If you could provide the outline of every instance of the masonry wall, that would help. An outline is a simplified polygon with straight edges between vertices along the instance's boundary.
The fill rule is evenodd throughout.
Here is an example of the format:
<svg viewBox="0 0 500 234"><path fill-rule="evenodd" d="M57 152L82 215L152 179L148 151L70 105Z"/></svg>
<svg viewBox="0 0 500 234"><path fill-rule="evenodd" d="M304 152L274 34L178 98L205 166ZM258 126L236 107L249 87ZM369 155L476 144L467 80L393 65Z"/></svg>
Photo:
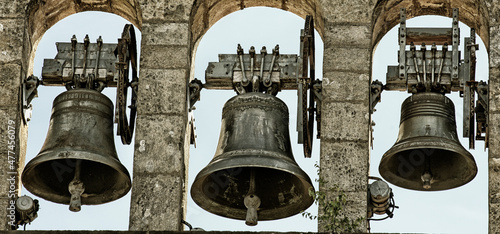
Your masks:
<svg viewBox="0 0 500 234"><path fill-rule="evenodd" d="M304 17L309 13L314 16L316 26L324 42L323 87L321 153L321 177L332 184L338 184L341 190L346 193L350 205L344 215L351 218L366 217L366 195L369 163L370 117L368 103L371 78L371 58L374 45L391 28L397 24L400 7L407 7L408 18L428 14L450 16L451 8L458 7L465 22L471 27L475 27L488 48L490 61L490 181L489 188L490 210L490 232L500 232L500 143L500 129L497 123L500 119L497 101L500 94L500 26L500 2L496 0L478 1L439 0L413 1L388 1L356 0L346 1L312 0L269 1L255 0L173 0L137 1L93 0L71 1L49 0L42 1L12 0L0 0L0 152L2 161L0 165L0 181L7 181L10 171L16 171L14 187L19 188L19 176L23 166L27 129L20 114L19 88L22 79L29 75L37 41L49 27L67 15L86 10L99 10L118 14L133 22L142 32L139 94L130 218L130 230L163 230L178 231L182 229L180 221L185 215L189 134L187 117L186 100L187 83L191 77L192 62L197 41L217 20L232 12L251 6L264 6L280 8ZM9 183L0 182L0 214L6 214L9 203ZM4 161L10 150L18 162L13 169ZM8 230L7 219L0 219L0 229ZM320 190L329 191L329 186L322 186ZM366 232L366 225L362 225L359 231ZM324 224L319 223L319 231L324 230Z"/></svg>

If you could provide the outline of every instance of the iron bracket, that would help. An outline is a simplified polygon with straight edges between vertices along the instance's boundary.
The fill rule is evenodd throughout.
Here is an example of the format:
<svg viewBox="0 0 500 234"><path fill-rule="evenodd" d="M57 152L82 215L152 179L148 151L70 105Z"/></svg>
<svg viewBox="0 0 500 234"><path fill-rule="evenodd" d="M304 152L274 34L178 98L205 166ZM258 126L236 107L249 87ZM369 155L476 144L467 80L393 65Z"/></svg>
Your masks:
<svg viewBox="0 0 500 234"><path fill-rule="evenodd" d="M191 81L188 85L189 107L189 112L196 109L194 106L195 103L200 100L200 94L203 87L203 85L201 81L196 78L195 79Z"/></svg>
<svg viewBox="0 0 500 234"><path fill-rule="evenodd" d="M372 114L376 111L375 107L381 100L381 94L384 89L384 86L382 82L378 80L375 80L374 82L373 80L370 86L370 114Z"/></svg>
<svg viewBox="0 0 500 234"><path fill-rule="evenodd" d="M38 78L38 77L31 75L23 80L23 81L20 88L21 103L22 107L21 108L21 112L23 119L24 124L27 124L30 120L31 119L32 107L31 101L36 97L38 96L37 89L41 82Z"/></svg>

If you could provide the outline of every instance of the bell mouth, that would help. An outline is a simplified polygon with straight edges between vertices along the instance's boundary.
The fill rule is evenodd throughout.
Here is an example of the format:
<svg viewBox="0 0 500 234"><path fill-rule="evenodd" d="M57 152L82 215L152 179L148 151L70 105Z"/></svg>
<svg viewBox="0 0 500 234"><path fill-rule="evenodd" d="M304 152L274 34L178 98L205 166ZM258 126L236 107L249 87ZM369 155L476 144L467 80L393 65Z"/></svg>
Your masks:
<svg viewBox="0 0 500 234"><path fill-rule="evenodd" d="M379 171L382 177L387 181L397 186L408 189L422 191L438 191L456 188L466 184L472 180L477 175L477 166L473 157L466 149L458 143L445 138L441 138L426 136L405 139L397 143L383 155L379 167Z"/></svg>
<svg viewBox="0 0 500 234"><path fill-rule="evenodd" d="M229 157L221 155L216 158L198 174L191 188L191 195L196 204L210 212L225 217L241 220L245 220L247 209L244 204L244 199L249 189L251 171L253 170L255 175L255 194L259 196L262 202L258 210L258 220L262 221L267 220L274 220L289 217L295 215L308 208L314 201L313 197L310 195L310 191L314 191L310 178L295 163L289 162L292 160L282 160L270 155L246 155L233 155Z"/></svg>
<svg viewBox="0 0 500 234"><path fill-rule="evenodd" d="M128 171L117 159L86 151L65 150L59 149L60 150L46 151L38 155L29 162L24 169L22 175L22 181L25 188L33 194L49 201L62 204L69 204L71 195L68 189L68 185L73 178L75 171L76 160L81 160L81 169L80 180L85 184L85 190L81 197L81 201L83 205L95 205L110 202L118 199L126 195L131 188L131 179Z"/></svg>

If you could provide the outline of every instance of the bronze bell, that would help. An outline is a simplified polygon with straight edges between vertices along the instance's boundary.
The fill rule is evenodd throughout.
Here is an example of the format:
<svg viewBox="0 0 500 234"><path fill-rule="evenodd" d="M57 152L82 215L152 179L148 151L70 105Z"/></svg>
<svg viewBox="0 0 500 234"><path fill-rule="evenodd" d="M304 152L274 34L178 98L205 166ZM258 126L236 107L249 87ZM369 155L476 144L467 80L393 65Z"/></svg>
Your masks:
<svg viewBox="0 0 500 234"><path fill-rule="evenodd" d="M256 225L258 220L272 220L292 216L308 208L313 202L313 198L308 191L314 191L310 178L297 164L294 159L291 148L288 125L288 109L284 102L270 94L256 93L245 93L234 97L227 101L223 108L221 132L215 155L211 162L199 172L191 188L191 196L198 205L209 212L225 217L243 220L249 225Z"/></svg>
<svg viewBox="0 0 500 234"><path fill-rule="evenodd" d="M65 92L57 96L54 101L47 137L39 154L26 165L22 174L22 181L27 190L33 194L50 201L63 204L70 204L70 210L79 212L81 204L92 205L105 203L121 198L131 189L131 181L128 171L119 161L114 144L113 127L113 103L104 95L97 91L88 89L73 89Z"/></svg>
<svg viewBox="0 0 500 234"><path fill-rule="evenodd" d="M456 129L454 106L451 100L442 94L429 92L413 94L402 103L400 127L398 139L392 148L387 151L383 156L379 167L379 171L383 178L394 185L409 189L424 191L436 191L450 189L464 185L473 179L477 172L477 167L473 157L459 142Z"/></svg>

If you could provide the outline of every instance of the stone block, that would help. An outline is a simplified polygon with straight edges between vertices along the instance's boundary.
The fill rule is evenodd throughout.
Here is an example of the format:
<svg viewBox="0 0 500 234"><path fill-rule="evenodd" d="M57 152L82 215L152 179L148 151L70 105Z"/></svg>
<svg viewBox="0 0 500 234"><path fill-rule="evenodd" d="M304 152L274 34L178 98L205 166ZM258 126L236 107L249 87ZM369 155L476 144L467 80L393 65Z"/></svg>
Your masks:
<svg viewBox="0 0 500 234"><path fill-rule="evenodd" d="M489 206L489 233L500 233L500 203L490 203Z"/></svg>
<svg viewBox="0 0 500 234"><path fill-rule="evenodd" d="M371 0L362 0L340 1L320 0L319 3L323 11L323 16L327 22L338 22L357 24L371 24L372 16L373 4Z"/></svg>
<svg viewBox="0 0 500 234"><path fill-rule="evenodd" d="M134 231L140 230L155 231L168 231L182 231L181 220L183 218L182 207L182 194L184 190L184 181L179 175L173 175L156 173L154 174L134 174L134 181L132 191L130 213L129 230Z"/></svg>
<svg viewBox="0 0 500 234"><path fill-rule="evenodd" d="M12 209L7 210L8 206L9 207L11 199L7 197L4 197L0 198L0 210L1 214L6 214L1 216L4 218L0 219L0 230L4 230L3 231L7 230L11 230L11 227L8 222L11 221L10 217L7 215L10 215L10 210Z"/></svg>
<svg viewBox="0 0 500 234"><path fill-rule="evenodd" d="M500 113L500 69L496 68L490 68L489 75L490 78L488 82L489 88L489 112L492 113L496 113L494 112Z"/></svg>
<svg viewBox="0 0 500 234"><path fill-rule="evenodd" d="M189 22L190 15L193 1L189 0L140 0L140 9L142 10L142 14L143 22L158 21L183 22Z"/></svg>
<svg viewBox="0 0 500 234"><path fill-rule="evenodd" d="M25 8L27 4L26 1L20 1L4 0L0 0L0 18L21 18L25 17Z"/></svg>
<svg viewBox="0 0 500 234"><path fill-rule="evenodd" d="M496 25L500 24L500 5L498 1L485 1L484 3L489 11L490 17L489 16L489 21L490 25Z"/></svg>
<svg viewBox="0 0 500 234"><path fill-rule="evenodd" d="M171 23L165 22L163 23L144 23L142 26L142 43L149 45L178 45L189 46L189 27L188 23Z"/></svg>
<svg viewBox="0 0 500 234"><path fill-rule="evenodd" d="M365 232L366 228L367 204L367 196L366 191L362 191L358 192L344 192L343 195L346 199L346 202L342 209L340 213L340 217L336 217L337 220L346 217L351 221L354 222L359 218L363 219L358 222L359 224L358 228L356 229L356 233L361 233ZM327 220L318 221L318 232L334 232L338 230L328 230L326 224L327 226ZM337 192L334 192L327 195L327 201L334 199L341 194ZM319 207L318 214L325 217L325 213L322 209L322 207Z"/></svg>
<svg viewBox="0 0 500 234"><path fill-rule="evenodd" d="M22 57L23 40L24 28L24 19L0 19L0 63L7 63L16 62L20 64Z"/></svg>
<svg viewBox="0 0 500 234"><path fill-rule="evenodd" d="M500 158L500 113L490 113L489 116L489 122L490 120L489 127L489 153L490 157L499 158Z"/></svg>
<svg viewBox="0 0 500 234"><path fill-rule="evenodd" d="M16 140L16 148L18 147L17 144L19 141L17 134L18 130L18 126L23 123L19 123L20 120L15 119L18 118L17 112L17 108L18 107L14 106L13 107L0 109L0 145L0 152L5 153L11 149L8 149L9 141L12 141L11 137L9 137L9 130L13 130L17 133L14 136L14 140Z"/></svg>
<svg viewBox="0 0 500 234"><path fill-rule="evenodd" d="M0 93L3 95L0 95L0 106L17 106L19 103L18 99L19 95L20 80L21 72L21 66L17 64L4 64L0 66Z"/></svg>
<svg viewBox="0 0 500 234"><path fill-rule="evenodd" d="M359 25L350 25L331 23L327 23L325 26L325 30L324 37L325 47L334 46L353 46L365 48L369 48L371 44L371 24Z"/></svg>
<svg viewBox="0 0 500 234"><path fill-rule="evenodd" d="M143 68L141 71L141 81L138 90L138 112L142 114L181 114L186 112L187 104L186 98L187 93L186 80L186 75L187 71L182 69L175 70L151 69Z"/></svg>
<svg viewBox="0 0 500 234"><path fill-rule="evenodd" d="M141 55L140 57L141 69L145 68L156 69L173 69L177 68L190 69L190 55L187 46L175 46L153 45L147 45L143 43L141 46Z"/></svg>
<svg viewBox="0 0 500 234"><path fill-rule="evenodd" d="M186 118L181 116L165 115L140 115L137 120L137 129L135 141L134 168L134 175L142 173L160 173L179 174L185 169L184 158L184 147Z"/></svg>
<svg viewBox="0 0 500 234"><path fill-rule="evenodd" d="M500 203L500 158L494 158L490 157L488 160L489 180L489 186L490 202L496 203ZM493 197L495 201L490 201Z"/></svg>
<svg viewBox="0 0 500 234"><path fill-rule="evenodd" d="M339 102L327 102L323 101L322 106L321 136L321 141L330 139L339 140L355 141L368 142L369 138L369 114L368 101L361 103Z"/></svg>
<svg viewBox="0 0 500 234"><path fill-rule="evenodd" d="M370 71L371 63L370 59L371 55L370 49L366 48L348 47L329 46L329 47L325 44L324 52L324 56L323 71L347 71L361 73L369 73Z"/></svg>
<svg viewBox="0 0 500 234"><path fill-rule="evenodd" d="M500 65L500 25L498 25L490 27L490 32L489 36L490 44L488 55L489 55L489 67L499 67Z"/></svg>
<svg viewBox="0 0 500 234"><path fill-rule="evenodd" d="M320 178L325 182L324 187L328 188L337 187L342 191L358 192L367 190L368 175L369 169L369 147L368 142L360 142L342 141L338 142L322 141L321 144Z"/></svg>
<svg viewBox="0 0 500 234"><path fill-rule="evenodd" d="M351 101L353 100L360 101L369 100L369 84L370 78L369 73L358 73L339 71L328 71L323 73L322 84L322 94L323 100L340 101Z"/></svg>

